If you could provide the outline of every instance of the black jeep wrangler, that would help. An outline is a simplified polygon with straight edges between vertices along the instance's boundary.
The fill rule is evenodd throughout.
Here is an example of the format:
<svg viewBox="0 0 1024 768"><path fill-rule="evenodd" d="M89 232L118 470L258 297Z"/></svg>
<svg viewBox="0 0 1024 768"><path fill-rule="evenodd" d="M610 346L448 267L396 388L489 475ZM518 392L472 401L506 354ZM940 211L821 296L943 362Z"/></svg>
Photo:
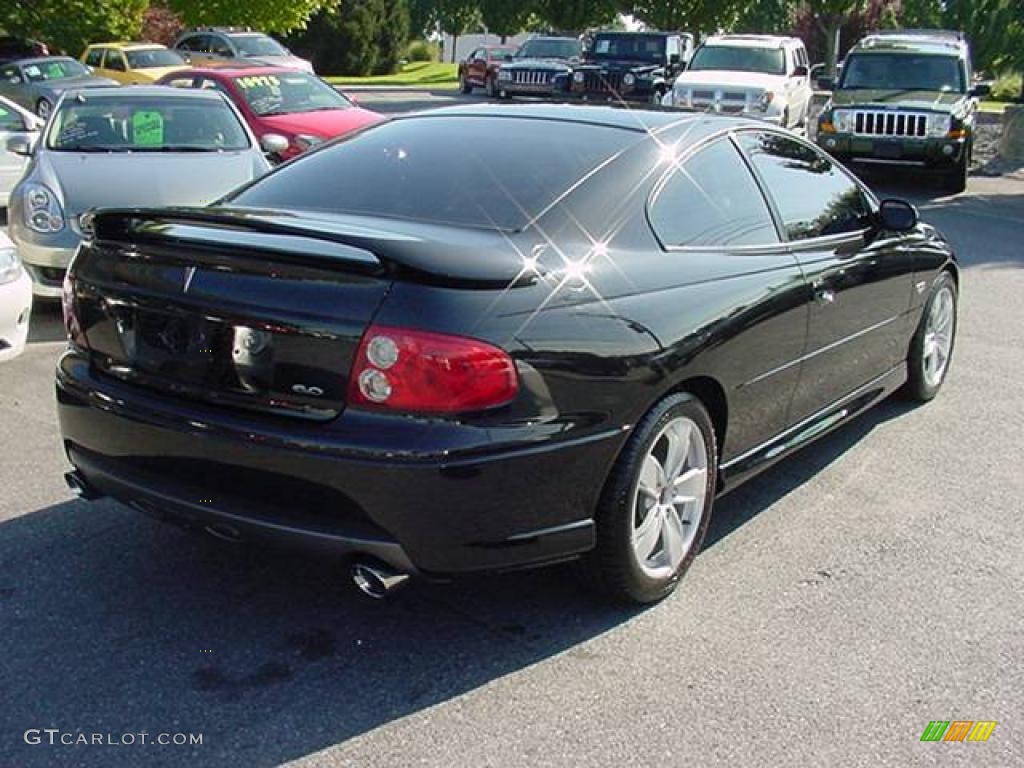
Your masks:
<svg viewBox="0 0 1024 768"><path fill-rule="evenodd" d="M973 86L969 48L960 33L937 30L904 30L870 35L859 42L846 56L837 82L819 79L819 87L834 90L818 119L817 144L841 160L868 163L889 163L921 167L938 173L946 190L961 193L966 187L974 136L977 97L987 92L987 86Z"/></svg>
<svg viewBox="0 0 1024 768"><path fill-rule="evenodd" d="M593 37L583 55L583 62L574 69L570 92L575 96L587 99L660 103L662 97L671 87L673 80L685 66L693 52L694 38L689 34L661 32L600 32Z"/></svg>

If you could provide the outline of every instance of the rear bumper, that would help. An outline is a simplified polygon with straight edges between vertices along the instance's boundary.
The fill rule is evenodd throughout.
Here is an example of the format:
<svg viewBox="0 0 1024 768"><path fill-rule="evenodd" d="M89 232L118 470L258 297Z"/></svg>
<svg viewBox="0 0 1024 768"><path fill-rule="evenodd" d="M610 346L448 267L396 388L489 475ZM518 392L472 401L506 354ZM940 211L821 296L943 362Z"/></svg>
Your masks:
<svg viewBox="0 0 1024 768"><path fill-rule="evenodd" d="M141 510L219 532L341 555L359 553L375 556L397 568L434 575L525 567L570 558L594 547L593 510L605 476L625 438L625 431L604 432L572 440L528 436L528 429L515 441L492 442L494 449L451 450L459 426L439 421L414 431L378 415L350 411L328 424L259 419L180 400L160 397L94 377L84 357L69 351L59 363L57 381L58 413L66 452L81 478L92 488ZM403 455L396 444L415 447L415 455Z"/></svg>

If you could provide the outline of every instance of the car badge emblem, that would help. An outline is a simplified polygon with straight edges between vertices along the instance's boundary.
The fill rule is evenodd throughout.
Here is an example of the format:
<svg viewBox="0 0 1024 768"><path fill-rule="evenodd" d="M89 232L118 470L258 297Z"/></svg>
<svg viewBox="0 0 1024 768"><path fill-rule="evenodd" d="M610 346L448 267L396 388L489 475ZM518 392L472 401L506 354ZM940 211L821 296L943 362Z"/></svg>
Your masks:
<svg viewBox="0 0 1024 768"><path fill-rule="evenodd" d="M315 397L322 397L325 391L321 388L316 386L308 386L301 384L296 384L291 387L293 393Z"/></svg>

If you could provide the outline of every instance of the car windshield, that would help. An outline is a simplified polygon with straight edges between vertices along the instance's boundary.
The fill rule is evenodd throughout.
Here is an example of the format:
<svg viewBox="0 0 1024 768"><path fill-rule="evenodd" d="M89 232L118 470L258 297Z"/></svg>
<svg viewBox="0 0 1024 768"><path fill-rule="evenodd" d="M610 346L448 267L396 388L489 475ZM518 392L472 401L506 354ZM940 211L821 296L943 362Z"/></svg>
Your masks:
<svg viewBox="0 0 1024 768"><path fill-rule="evenodd" d="M129 67L133 69L158 68L163 67L186 66L184 59L178 53L165 49L143 49L125 51Z"/></svg>
<svg viewBox="0 0 1024 768"><path fill-rule="evenodd" d="M79 62L69 58L54 58L34 62L24 66L23 71L27 80L31 82L49 81L88 75L89 71Z"/></svg>
<svg viewBox="0 0 1024 768"><path fill-rule="evenodd" d="M954 92L963 93L966 88L963 70L957 57L936 55L917 55L906 53L873 53L869 54L856 54L846 57L843 67L840 89L855 89Z"/></svg>
<svg viewBox="0 0 1024 768"><path fill-rule="evenodd" d="M234 82L251 108L260 116L328 110L345 109L352 106L351 102L328 84L316 77L303 72L288 72L268 75L251 75L236 77Z"/></svg>
<svg viewBox="0 0 1024 768"><path fill-rule="evenodd" d="M242 35L230 37L241 56L286 56L290 53L279 43L266 35Z"/></svg>
<svg viewBox="0 0 1024 768"><path fill-rule="evenodd" d="M657 35L630 34L626 35L600 34L595 37L589 51L591 57L599 59L620 59L644 61L660 61L664 57L665 49L665 37Z"/></svg>
<svg viewBox="0 0 1024 768"><path fill-rule="evenodd" d="M778 75L785 74L785 62L783 49L739 46L706 45L699 48L694 55L687 69L691 71L712 70L744 71Z"/></svg>
<svg viewBox="0 0 1024 768"><path fill-rule="evenodd" d="M187 98L174 95L155 97L128 95L65 101L54 117L48 132L47 148L60 151L95 152L211 152L225 150L242 150L250 147L249 139L235 114L222 99Z"/></svg>
<svg viewBox="0 0 1024 768"><path fill-rule="evenodd" d="M525 42L515 54L516 58L536 58L569 59L579 57L581 50L581 45L577 40L543 39L533 39Z"/></svg>
<svg viewBox="0 0 1024 768"><path fill-rule="evenodd" d="M400 119L383 124L334 145L295 160L239 192L229 202L239 206L357 214L505 230L519 230L588 173L638 139L635 133L609 127L539 120L473 116ZM501 136L501 152L496 152L492 143L479 141L480 136Z"/></svg>

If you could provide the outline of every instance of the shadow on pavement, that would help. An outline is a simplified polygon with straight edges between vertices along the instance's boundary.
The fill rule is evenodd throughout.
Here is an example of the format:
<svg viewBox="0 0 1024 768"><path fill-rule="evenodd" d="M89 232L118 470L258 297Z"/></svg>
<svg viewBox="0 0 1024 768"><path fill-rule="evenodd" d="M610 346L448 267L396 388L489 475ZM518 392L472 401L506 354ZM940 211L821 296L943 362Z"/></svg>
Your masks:
<svg viewBox="0 0 1024 768"><path fill-rule="evenodd" d="M68 501L0 524L0 610L4 663L0 676L0 765L134 766L142 764L271 766L337 744L396 719L450 699L563 652L585 656L581 644L632 619L640 610L605 606L583 589L572 566L459 581L448 585L417 584L385 602L375 603L354 593L337 564L282 553L236 547L187 535L113 503ZM905 412L905 405L885 404L721 500L706 544L711 547L826 466L876 426ZM203 733L202 747L68 747L24 744L23 733L31 727L107 733Z"/></svg>

